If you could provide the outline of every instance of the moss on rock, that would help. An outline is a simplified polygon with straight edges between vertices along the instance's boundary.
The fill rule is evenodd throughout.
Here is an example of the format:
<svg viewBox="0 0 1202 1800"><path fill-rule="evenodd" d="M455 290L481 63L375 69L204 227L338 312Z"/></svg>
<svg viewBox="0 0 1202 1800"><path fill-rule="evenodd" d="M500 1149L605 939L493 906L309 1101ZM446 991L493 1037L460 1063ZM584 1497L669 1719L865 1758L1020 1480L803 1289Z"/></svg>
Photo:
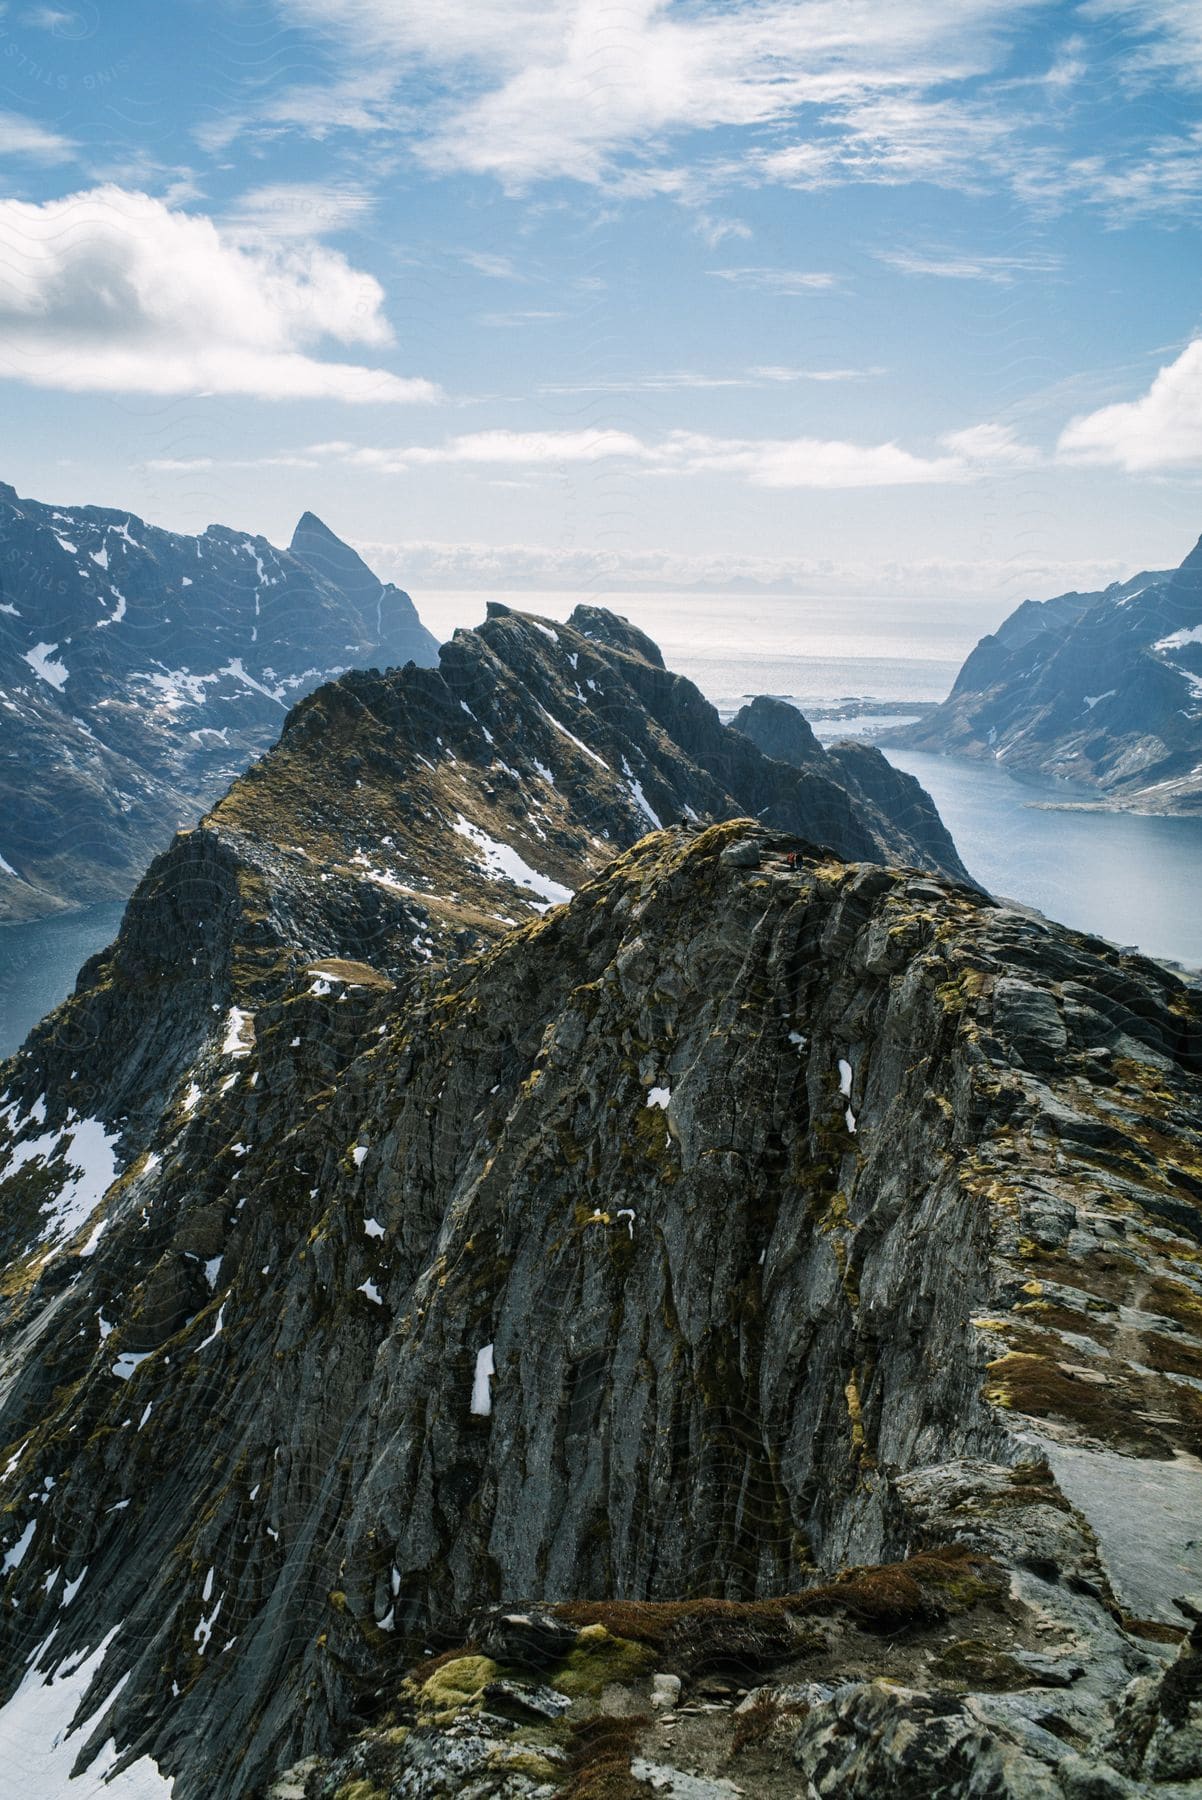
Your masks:
<svg viewBox="0 0 1202 1800"><path fill-rule="evenodd" d="M648 1645L614 1635L601 1624L589 1624L581 1629L576 1648L550 1673L549 1682L557 1690L573 1698L596 1698L610 1682L628 1683L651 1671L655 1661L655 1653Z"/></svg>

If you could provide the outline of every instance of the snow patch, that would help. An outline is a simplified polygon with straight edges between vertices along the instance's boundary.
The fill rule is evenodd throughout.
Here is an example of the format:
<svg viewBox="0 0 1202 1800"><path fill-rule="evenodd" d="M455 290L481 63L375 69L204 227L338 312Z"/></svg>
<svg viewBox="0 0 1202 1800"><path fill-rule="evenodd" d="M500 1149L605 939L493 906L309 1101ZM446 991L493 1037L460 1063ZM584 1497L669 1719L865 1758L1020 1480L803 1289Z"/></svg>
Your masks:
<svg viewBox="0 0 1202 1800"><path fill-rule="evenodd" d="M225 1034L220 1053L239 1057L249 1055L251 1045L247 1040L248 1027L253 1033L253 1024L252 1015L234 1005L227 1016Z"/></svg>
<svg viewBox="0 0 1202 1800"><path fill-rule="evenodd" d="M249 688L274 701L282 707L286 707L282 688L271 689L265 686L246 671L240 659L234 657L218 673L233 677Z"/></svg>
<svg viewBox="0 0 1202 1800"><path fill-rule="evenodd" d="M608 773L612 772L602 758L579 739L558 720L540 703L536 701L540 711L553 727L595 763Z"/></svg>
<svg viewBox="0 0 1202 1800"><path fill-rule="evenodd" d="M646 1100L646 1107L651 1108L657 1107L666 1111L669 1105L671 1094L670 1086L654 1086L649 1089Z"/></svg>
<svg viewBox="0 0 1202 1800"><path fill-rule="evenodd" d="M226 1303L224 1301L219 1309L214 1327L207 1337L197 1346L197 1351L202 1350L214 1341L221 1333L223 1329L223 1317Z"/></svg>
<svg viewBox="0 0 1202 1800"><path fill-rule="evenodd" d="M508 880L541 896L544 904L540 906L535 903L537 910L545 911L552 905L564 903L572 899L573 891L530 867L513 847L495 840L460 814L453 829L475 846L491 878Z"/></svg>
<svg viewBox="0 0 1202 1800"><path fill-rule="evenodd" d="M41 641L30 650L23 653L23 659L39 677L57 690L62 691L69 676L69 671L63 662L53 660L58 645Z"/></svg>
<svg viewBox="0 0 1202 1800"><path fill-rule="evenodd" d="M123 1381L128 1381L140 1364L149 1358L150 1352L124 1352L118 1358L111 1371L114 1376Z"/></svg>
<svg viewBox="0 0 1202 1800"><path fill-rule="evenodd" d="M100 1119L79 1119L70 1112L62 1128L14 1145L0 1176L6 1179L28 1163L39 1162L63 1176L57 1196L47 1204L37 1242L61 1242L82 1226L117 1175L115 1149L117 1134L107 1132ZM38 1100L24 1124L45 1122L44 1102Z"/></svg>
<svg viewBox="0 0 1202 1800"><path fill-rule="evenodd" d="M622 762L623 771L627 778L627 786L636 805L655 829L663 829L661 819L647 800L641 784L634 775L624 756Z"/></svg>
<svg viewBox="0 0 1202 1800"><path fill-rule="evenodd" d="M494 1345L490 1343L481 1348L477 1353L470 1407L471 1413L477 1416L489 1416L492 1410L491 1381L495 1373Z"/></svg>
<svg viewBox="0 0 1202 1800"><path fill-rule="evenodd" d="M7 1552L0 1567L0 1575L6 1575L20 1566L34 1536L36 1528L36 1520L31 1520L15 1543Z"/></svg>
<svg viewBox="0 0 1202 1800"><path fill-rule="evenodd" d="M90 1716L74 1724L86 1694L119 1627L115 1625L94 1650L67 1658L49 1675L36 1666L49 1646L53 1632L35 1650L21 1683L0 1712L0 1766L17 1775L21 1791L40 1800L171 1800L173 1785L145 1755L116 1775L111 1772L119 1759L114 1739L107 1739L86 1773L72 1779L72 1770L83 1745L129 1678L124 1675ZM78 1582L68 1589L72 1597Z"/></svg>
<svg viewBox="0 0 1202 1800"><path fill-rule="evenodd" d="M118 603L113 612L103 620L98 621L97 629L121 622L127 611L127 602L125 596L114 586L110 584L110 591Z"/></svg>
<svg viewBox="0 0 1202 1800"><path fill-rule="evenodd" d="M1154 648L1161 651L1181 648L1191 644L1202 643L1202 624L1189 628L1184 628L1156 642Z"/></svg>

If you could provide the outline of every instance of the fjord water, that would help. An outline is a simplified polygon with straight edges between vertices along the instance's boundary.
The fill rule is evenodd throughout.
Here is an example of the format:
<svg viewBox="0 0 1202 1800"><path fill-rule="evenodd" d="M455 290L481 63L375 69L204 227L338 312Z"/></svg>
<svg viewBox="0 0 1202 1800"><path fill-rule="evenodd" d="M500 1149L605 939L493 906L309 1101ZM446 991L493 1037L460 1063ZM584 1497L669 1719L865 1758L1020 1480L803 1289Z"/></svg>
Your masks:
<svg viewBox="0 0 1202 1800"><path fill-rule="evenodd" d="M583 600L607 606L629 618L661 646L667 665L692 679L727 718L756 693L773 693L811 710L872 697L891 706L944 698L970 648L1012 610L1014 602L665 594L597 594L529 592L498 595L516 609L563 619ZM1040 810L1074 796L1061 784L1014 778L997 767L915 752L889 751L892 761L917 776L933 795L969 869L985 886L1068 924L1191 966L1202 966L1202 910L1196 900L1202 872L1202 820ZM113 939L123 909L107 904L66 916L0 929L0 1056L11 1053L36 1021L71 990L81 962ZM441 592L418 597L421 618L440 641L484 619L486 594ZM861 730L869 719L853 717L819 724L824 740Z"/></svg>
<svg viewBox="0 0 1202 1800"><path fill-rule="evenodd" d="M1034 907L1053 919L1154 956L1202 968L1202 910L1197 892L1202 874L1202 818L1175 818L1062 810L1075 794L1062 783L1010 775L997 765L892 748L887 753L894 765L914 775L931 794L970 872L990 891Z"/></svg>
<svg viewBox="0 0 1202 1800"><path fill-rule="evenodd" d="M122 903L107 903L38 921L0 927L0 1058L13 1054L31 1027L71 991L79 969L87 958L111 942L116 935L124 909Z"/></svg>

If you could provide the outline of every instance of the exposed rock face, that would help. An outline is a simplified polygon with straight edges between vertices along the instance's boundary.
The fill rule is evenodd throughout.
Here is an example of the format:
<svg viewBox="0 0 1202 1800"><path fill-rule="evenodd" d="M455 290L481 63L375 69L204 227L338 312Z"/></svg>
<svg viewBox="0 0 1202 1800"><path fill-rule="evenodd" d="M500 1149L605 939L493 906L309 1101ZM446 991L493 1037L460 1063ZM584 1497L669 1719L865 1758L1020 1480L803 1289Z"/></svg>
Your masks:
<svg viewBox="0 0 1202 1800"><path fill-rule="evenodd" d="M153 872L118 946L8 1069L14 1159L0 1202L5 1235L3 1636L9 1686L97 1649L84 1760L109 1742L174 1774L176 1800L259 1795L287 1766L293 1793L583 1794L600 1710L650 1708L656 1672L696 1683L731 1665L811 1684L755 1794L888 1793L902 1746L929 1776L946 1750L958 1793L1172 1793L1196 1732L1192 1663L1164 1673L1185 1621L1157 1582L1121 1562L1112 1464L1184 1474L1197 1518L1202 1298L1197 1140L1202 1034L1198 1000L1168 972L925 875L831 856L747 818L651 834L543 916L498 876L496 898L531 921L449 968L416 973L397 921L377 922L378 966L344 960L364 932L348 868L308 862L384 802L386 746L419 745L415 692L449 755L410 802L418 846L448 857L444 821L484 792L445 733L492 733L562 874L587 860L566 813L570 782L591 798L593 830L656 802L686 762L633 762L637 731L707 754L707 719L675 680L588 617L552 633L505 615L444 654L442 673L347 680L299 707L276 755ZM116 1043L124 1170L93 1210L53 1157L100 1153L75 1118L91 1072L69 1040L108 1005L105 1043L131 1014L127 982L155 1047ZM544 746L506 721L507 669L522 671L530 721L558 657L605 695L589 743L587 702L545 727L563 745L553 784L524 774ZM661 1715L616 1751L628 1792L737 1793L739 1763L680 1771ZM1145 1504L1144 1539L1179 1591L1202 1588L1202 1564L1164 1511ZM617 1600L669 1609L554 1610L541 1629L479 1616L483 1604ZM443 958L456 903L445 895L412 904ZM280 829L290 791L302 870L250 829ZM362 781L314 793L313 770L356 754ZM670 1608L700 1594L737 1602L718 1627ZM462 1651L430 1677L402 1681L425 1642ZM217 920L190 973L194 891ZM591 772L627 756L626 803ZM89 1089L106 1134L121 1124L103 1079ZM831 1586L835 1569L920 1558ZM724 858L741 841L757 845L757 867ZM474 917L487 912L488 873L477 870ZM216 978L219 1012L204 1020L200 996Z"/></svg>
<svg viewBox="0 0 1202 1800"><path fill-rule="evenodd" d="M1096 791L1099 805L1163 813L1196 813L1202 806L1202 543L1175 572L1142 574L1097 594L1068 594L1043 603L1025 602L996 633L981 640L965 663L946 703L884 741L912 747L996 760L1010 768L1070 779Z"/></svg>
<svg viewBox="0 0 1202 1800"><path fill-rule="evenodd" d="M289 551L279 551L264 539L214 526L197 538L159 530L124 512L92 507L54 507L27 500L0 486L0 919L31 917L67 905L126 895L151 856L181 823L189 823L277 736L289 706L298 696L355 664L433 663L437 648L406 594L381 581L310 513L301 520Z"/></svg>
<svg viewBox="0 0 1202 1800"><path fill-rule="evenodd" d="M297 704L275 749L248 771L197 830L183 834L153 864L134 895L118 943L86 965L72 1006L32 1034L13 1089L29 1105L43 1093L57 1126L69 1109L124 1124L127 1155L142 1147L139 1120L152 1126L199 1054L223 1037L233 1008L251 1013L280 998L317 958L348 958L370 964L389 980L458 956L557 904L651 827L681 817L725 818L748 812L842 853L963 874L949 838L936 856L874 801L838 779L838 764L801 772L765 757L745 737L726 729L696 688L664 669L659 652L640 632L599 608L579 607L570 623L553 626L493 605L489 622L442 647L439 667L351 673Z"/></svg>
<svg viewBox="0 0 1202 1800"><path fill-rule="evenodd" d="M963 872L952 840L932 800L915 778L894 768L877 748L855 740L840 741L825 750L796 706L766 696L758 696L734 717L731 725L752 740L767 755L796 767L820 770L835 779L906 831L920 851L921 860L930 867Z"/></svg>
<svg viewBox="0 0 1202 1800"><path fill-rule="evenodd" d="M757 696L737 713L731 721L732 727L751 739L767 755L796 767L821 767L826 759L823 747L799 708L770 696Z"/></svg>

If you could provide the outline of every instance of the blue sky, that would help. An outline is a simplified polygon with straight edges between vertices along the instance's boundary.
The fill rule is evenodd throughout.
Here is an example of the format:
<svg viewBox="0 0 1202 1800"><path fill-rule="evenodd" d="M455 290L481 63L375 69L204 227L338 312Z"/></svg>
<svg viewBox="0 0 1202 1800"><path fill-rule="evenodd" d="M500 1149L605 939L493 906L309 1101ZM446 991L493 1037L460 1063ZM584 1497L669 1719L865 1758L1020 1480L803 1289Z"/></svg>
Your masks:
<svg viewBox="0 0 1202 1800"><path fill-rule="evenodd" d="M1202 9L1195 1L851 0L225 0L0 5L0 364L6 434L1 476L37 498L117 504L179 529L220 521L282 539L308 506L411 587L573 588L772 583L804 592L1025 596L1177 562L1202 530L1202 336L1198 218L1202 202Z"/></svg>

